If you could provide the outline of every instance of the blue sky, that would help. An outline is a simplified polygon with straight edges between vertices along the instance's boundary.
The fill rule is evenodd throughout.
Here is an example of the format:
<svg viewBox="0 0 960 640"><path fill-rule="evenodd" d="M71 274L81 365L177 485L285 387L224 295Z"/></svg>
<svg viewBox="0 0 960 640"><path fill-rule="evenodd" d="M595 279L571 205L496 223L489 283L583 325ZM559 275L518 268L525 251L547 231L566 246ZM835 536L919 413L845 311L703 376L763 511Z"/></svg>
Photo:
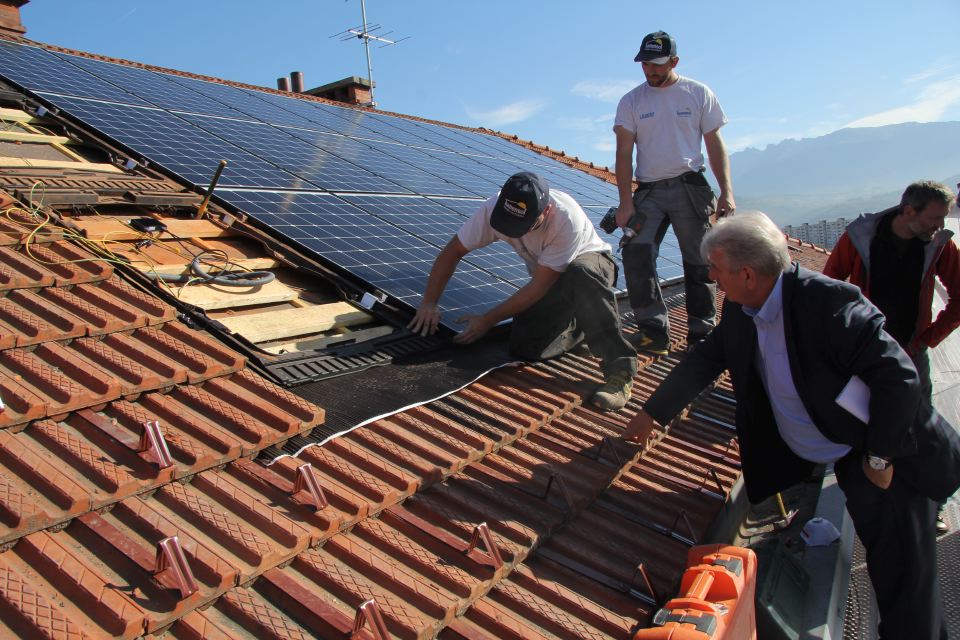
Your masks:
<svg viewBox="0 0 960 640"><path fill-rule="evenodd" d="M611 130L617 99L644 78L633 58L645 33L662 28L678 39L679 72L709 84L717 94L731 122L722 130L730 150L825 134L847 126L875 126L900 122L960 120L960 4L955 0L920 0L909 5L901 0L776 2L747 1L664 3L612 0L487 0L483 2L408 0L367 0L368 22L381 24L390 37L410 37L395 47L372 49L377 102L382 109L509 132L600 164L613 164L613 135ZM360 0L192 0L34 0L21 10L28 37L41 42L274 88L276 78L293 70L304 71L308 88L353 75L366 76L366 62L360 41L342 42L330 36L360 23Z"/></svg>

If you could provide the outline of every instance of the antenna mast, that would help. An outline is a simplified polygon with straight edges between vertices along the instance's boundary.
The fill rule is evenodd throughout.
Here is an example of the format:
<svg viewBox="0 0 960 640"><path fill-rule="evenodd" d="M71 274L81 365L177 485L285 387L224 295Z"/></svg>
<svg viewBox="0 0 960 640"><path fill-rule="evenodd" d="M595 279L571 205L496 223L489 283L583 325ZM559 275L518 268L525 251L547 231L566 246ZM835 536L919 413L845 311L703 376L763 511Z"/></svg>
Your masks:
<svg viewBox="0 0 960 640"><path fill-rule="evenodd" d="M370 86L371 101L366 106L377 106L374 97L374 88L372 64L370 45L371 40L381 43L381 48L393 45L409 38L405 37L398 40L393 40L386 38L393 31L380 34L375 34L383 27L378 24L368 24L365 7L365 0L360 0L362 24L334 35L330 38L339 36L341 41L347 41L355 38L363 40L365 49L368 73L367 79Z"/></svg>

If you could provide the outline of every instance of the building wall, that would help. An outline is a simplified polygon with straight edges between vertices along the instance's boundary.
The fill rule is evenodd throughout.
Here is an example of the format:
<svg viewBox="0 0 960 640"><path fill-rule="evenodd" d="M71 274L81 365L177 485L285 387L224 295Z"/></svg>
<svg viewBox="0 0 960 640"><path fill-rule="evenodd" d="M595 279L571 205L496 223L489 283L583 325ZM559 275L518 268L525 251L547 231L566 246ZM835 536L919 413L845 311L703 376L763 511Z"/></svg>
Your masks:
<svg viewBox="0 0 960 640"><path fill-rule="evenodd" d="M781 228L787 235L829 250L833 248L849 223L848 219L842 217L834 220L825 220L797 225L787 225Z"/></svg>

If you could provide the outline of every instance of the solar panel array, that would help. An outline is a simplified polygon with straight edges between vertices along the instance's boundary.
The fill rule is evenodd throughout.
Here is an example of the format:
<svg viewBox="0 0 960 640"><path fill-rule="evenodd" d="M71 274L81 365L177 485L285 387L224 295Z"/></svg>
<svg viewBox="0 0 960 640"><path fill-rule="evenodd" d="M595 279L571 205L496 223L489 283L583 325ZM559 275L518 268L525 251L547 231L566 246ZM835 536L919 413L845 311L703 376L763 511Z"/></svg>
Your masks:
<svg viewBox="0 0 960 640"><path fill-rule="evenodd" d="M330 264L414 307L418 304L433 259L469 215L513 173L526 170L543 175L553 188L569 193L581 204L595 225L617 198L616 187L499 137L401 118L46 50L42 48L2 41L0 45L0 75L109 137L137 156L196 186L206 186L221 158L228 161L217 194L255 219ZM523 261L503 242L470 253L446 289L442 303L449 320L490 307L514 292L528 277ZM662 279L683 275L676 239L670 234L664 241L659 266Z"/></svg>

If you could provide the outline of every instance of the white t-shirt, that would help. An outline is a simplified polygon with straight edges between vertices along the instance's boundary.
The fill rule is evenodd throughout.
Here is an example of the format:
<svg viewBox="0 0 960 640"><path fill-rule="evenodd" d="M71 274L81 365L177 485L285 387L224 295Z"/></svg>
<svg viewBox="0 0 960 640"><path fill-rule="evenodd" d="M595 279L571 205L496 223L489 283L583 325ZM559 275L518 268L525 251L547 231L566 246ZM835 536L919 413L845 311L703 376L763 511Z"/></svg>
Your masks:
<svg viewBox="0 0 960 640"><path fill-rule="evenodd" d="M550 200L555 206L540 226L531 230L520 238L512 238L496 232L490 225L490 217L499 195L491 196L462 226L456 236L467 250L479 249L497 240L508 242L525 263L531 276L538 265L547 267L562 273L577 256L589 252L611 251L611 247L598 236L592 224L577 202L566 193L551 189L549 193Z"/></svg>
<svg viewBox="0 0 960 640"><path fill-rule="evenodd" d="M625 94L618 105L614 127L620 126L635 134L636 156L635 176L641 183L675 177L689 171L699 171L704 165L701 142L703 134L716 130L728 122L716 97L708 86L680 75L676 83L664 88L653 87L645 83Z"/></svg>

